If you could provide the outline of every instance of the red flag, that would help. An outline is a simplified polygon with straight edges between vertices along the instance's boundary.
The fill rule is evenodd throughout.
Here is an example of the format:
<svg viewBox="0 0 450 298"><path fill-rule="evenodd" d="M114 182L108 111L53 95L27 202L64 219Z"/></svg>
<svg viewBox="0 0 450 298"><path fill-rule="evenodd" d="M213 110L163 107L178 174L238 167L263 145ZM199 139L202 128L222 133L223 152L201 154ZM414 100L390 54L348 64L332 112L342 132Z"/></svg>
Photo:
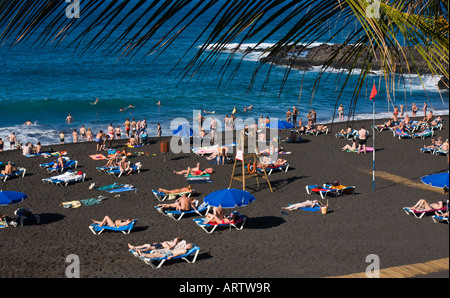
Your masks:
<svg viewBox="0 0 450 298"><path fill-rule="evenodd" d="M370 100L373 100L377 94L377 91L375 83L374 82L373 88L370 95Z"/></svg>

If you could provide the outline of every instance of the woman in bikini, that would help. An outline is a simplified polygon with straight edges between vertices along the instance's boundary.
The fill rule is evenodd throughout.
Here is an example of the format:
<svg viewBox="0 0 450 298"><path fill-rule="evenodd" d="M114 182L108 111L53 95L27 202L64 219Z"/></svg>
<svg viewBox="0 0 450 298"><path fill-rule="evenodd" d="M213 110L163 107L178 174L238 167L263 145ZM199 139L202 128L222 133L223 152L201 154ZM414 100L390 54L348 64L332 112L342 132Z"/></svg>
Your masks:
<svg viewBox="0 0 450 298"><path fill-rule="evenodd" d="M101 221L97 221L92 219L92 222L99 225L100 226L106 226L104 225L111 227L118 227L125 226L129 224L135 220L133 219L120 219L113 221L109 216L105 216L103 220Z"/></svg>
<svg viewBox="0 0 450 298"><path fill-rule="evenodd" d="M172 240L161 242L157 242L150 244L146 244L139 246L133 246L129 244L128 245L129 248L138 251L145 251L159 249L172 249L176 247L182 240L180 237L177 237Z"/></svg>
<svg viewBox="0 0 450 298"><path fill-rule="evenodd" d="M410 209L418 211L425 211L435 209L439 209L443 208L444 204L444 202L442 201L438 201L437 203L433 203L429 204L425 199L421 199L412 207L407 207L405 208Z"/></svg>
<svg viewBox="0 0 450 298"><path fill-rule="evenodd" d="M163 193L167 195L170 194L176 194L187 193L191 193L193 190L191 185L187 186L189 187L186 187L179 189L168 190L160 188L158 191Z"/></svg>

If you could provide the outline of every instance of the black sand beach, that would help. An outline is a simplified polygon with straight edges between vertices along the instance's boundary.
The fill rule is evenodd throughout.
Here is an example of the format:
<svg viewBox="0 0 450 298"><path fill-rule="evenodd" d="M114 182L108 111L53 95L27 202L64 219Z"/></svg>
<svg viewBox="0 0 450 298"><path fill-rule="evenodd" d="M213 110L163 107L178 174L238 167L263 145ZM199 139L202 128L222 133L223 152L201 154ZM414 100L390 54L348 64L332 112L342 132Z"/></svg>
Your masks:
<svg viewBox="0 0 450 298"><path fill-rule="evenodd" d="M365 272L367 266L366 257L371 254L379 255L381 269L449 257L449 233L447 224L435 224L431 217L417 219L405 213L401 208L414 205L421 197L430 202L449 199L447 195L377 177L374 192L372 188L372 154L342 153L340 148L351 141L335 138L335 133L344 127L344 123L335 125L329 135L303 136L306 142L295 144L282 143L281 147L293 154L281 156L289 161L289 172L274 172L270 177L274 193L263 182L259 189L254 181L249 181L247 190L255 196L255 202L237 210L249 218L243 230L223 229L207 235L189 216L177 222L158 213L153 207L159 203L150 190L161 188L177 188L187 186L186 178L174 174L172 170L181 170L200 162L203 168L211 166L205 158L190 154L167 154L165 163L158 141L153 140L150 145L128 151L150 153L130 158L133 163L141 161L143 165L141 173L118 178L97 172L96 167L105 165L106 161L94 161L88 156L96 153L95 143L83 143L51 146L54 150L67 151L70 158L78 161L78 170L87 173L86 181L64 187L44 184L41 180L50 176L39 164L51 161L42 157L26 158L18 151L0 152L0 162L12 161L28 170L25 178L14 178L0 184L1 190L20 191L28 194L28 199L21 203L0 208L2 213L11 214L18 208L29 208L41 217L41 225L27 224L22 227L0 229L0 277L5 278L62 278L66 277L66 257L74 253L80 258L80 277L87 278L304 278L330 277ZM376 133L376 170L409 179L419 184L421 176L448 171L447 157L419 153L420 148L431 143L431 138L400 140L386 131ZM127 243L137 245L172 239L178 235L201 248L196 264L189 264L183 261L166 262L160 270L153 269L128 252ZM311 199L320 199L319 195L306 193L305 186L335 181L356 187L356 194L329 198L330 213L324 216L320 212L292 211L282 214L281 207ZM95 236L88 228L92 219L101 220L107 214L113 219L126 218L138 218L136 227L129 235L110 231ZM199 183L193 185L200 200L211 192L228 187L233 165L214 165L213 183ZM98 187L116 182L133 184L138 192L125 192L119 197L88 187L94 181ZM92 198L101 195L108 197L99 204L72 209L62 208L61 202ZM437 130L435 136L449 137L449 117L445 116L444 130ZM353 127L358 128L362 122L369 129L373 121L352 122ZM433 277L449 277L449 270L429 275ZM234 181L233 188L242 188L238 181ZM120 150L123 140L114 143Z"/></svg>

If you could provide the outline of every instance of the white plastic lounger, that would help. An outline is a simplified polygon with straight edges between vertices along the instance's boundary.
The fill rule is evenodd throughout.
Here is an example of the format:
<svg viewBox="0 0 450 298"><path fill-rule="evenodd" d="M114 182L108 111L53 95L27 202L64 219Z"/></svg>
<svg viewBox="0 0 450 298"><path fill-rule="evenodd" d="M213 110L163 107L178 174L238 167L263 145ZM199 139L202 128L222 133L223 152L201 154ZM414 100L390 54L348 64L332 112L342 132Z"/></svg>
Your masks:
<svg viewBox="0 0 450 298"><path fill-rule="evenodd" d="M195 214L202 216L208 212L210 207L207 203L203 203L199 206L197 206L198 202L198 199L195 203L196 207L196 210L183 211L171 210L162 210L162 208L155 206L155 209L162 214L171 218L175 220L176 221L178 221L182 219L184 215Z"/></svg>
<svg viewBox="0 0 450 298"><path fill-rule="evenodd" d="M184 254L179 256L171 257L170 260L181 259L189 263L195 263L199 253L200 249L198 246L194 246L193 248L189 250ZM154 269L158 269L169 259L168 257L160 258L151 258L139 256L140 259L146 264L150 266ZM190 261L189 257L192 257Z"/></svg>
<svg viewBox="0 0 450 298"><path fill-rule="evenodd" d="M57 176L42 179L43 183L48 183L65 187L66 186L70 183L71 183L83 181L85 180L86 173L78 174L77 172L69 171L65 173Z"/></svg>
<svg viewBox="0 0 450 298"><path fill-rule="evenodd" d="M235 220L229 219L233 216L232 215L228 216L226 221L225 219L220 223L206 223L206 218L194 218L193 221L201 228L206 232L211 235L217 228L218 227L229 227L229 228L233 227L238 230L242 230L244 227L247 217L243 215L242 215L235 211L234 213L239 217Z"/></svg>
<svg viewBox="0 0 450 298"><path fill-rule="evenodd" d="M119 231L123 233L124 234L129 234L134 227L136 222L137 222L137 219L135 219L129 224L125 226L116 227L104 226L98 226L100 225L94 223L89 226L89 229L94 233L92 234L100 235L103 231L107 230L108 231Z"/></svg>
<svg viewBox="0 0 450 298"><path fill-rule="evenodd" d="M154 195L159 201L172 200L176 199L178 197L185 195L189 198L192 194L194 190L193 190L190 192L185 192L173 194L165 194L165 193L154 190L152 190L152 192Z"/></svg>

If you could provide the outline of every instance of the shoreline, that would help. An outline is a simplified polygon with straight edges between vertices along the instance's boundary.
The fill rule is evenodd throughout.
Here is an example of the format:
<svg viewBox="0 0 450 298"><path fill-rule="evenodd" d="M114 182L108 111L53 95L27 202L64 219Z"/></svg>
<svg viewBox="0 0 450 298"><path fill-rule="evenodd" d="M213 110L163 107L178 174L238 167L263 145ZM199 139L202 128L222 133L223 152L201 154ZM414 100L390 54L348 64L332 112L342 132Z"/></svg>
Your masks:
<svg viewBox="0 0 450 298"><path fill-rule="evenodd" d="M355 123L365 121L370 121L374 119L370 118L365 118L359 119L346 120L344 121L317 123L319 124L326 125L330 128L331 133L331 128L337 125ZM163 135L159 138L160 137L149 137L148 140L154 142L152 141L157 141L161 139L173 137L173 134L169 135ZM384 115L379 115L380 118L375 117L376 124L381 124L381 121L386 121L390 118L385 118ZM450 111L442 111L437 113L433 113L437 116L450 116ZM73 144L88 143L94 143L94 141L90 142L81 140L81 137L79 137L79 143L67 142L63 145ZM9 142L6 141L6 139L3 139L4 143L4 151L10 151L9 146ZM43 147L48 147L62 145L59 143L51 143L47 144L42 144ZM420 116L410 117L412 121L413 120L421 120L424 118ZM116 139L112 142L117 142L127 140L126 138L122 138L119 140ZM223 128L218 130L218 132L224 132ZM65 138L72 140L71 135ZM195 126L198 124L190 122ZM210 117L210 115L206 115L206 117ZM106 128L102 129L106 132ZM241 129L236 129L237 132ZM25 143L21 143L24 144L29 141L25 141ZM215 116L211 117L219 118ZM346 115L345 118L349 118ZM105 127L108 125L105 123ZM13 150L19 150L18 148ZM408 112L404 115L409 114ZM280 118L279 118L281 120L285 120ZM377 122L380 121L380 123Z"/></svg>
<svg viewBox="0 0 450 298"><path fill-rule="evenodd" d="M10 179L0 185L2 190L21 191L29 195L23 203L1 207L1 213L11 214L18 208L29 208L41 217L41 225L29 223L21 227L0 229L3 241L0 257L1 268L15 268L2 271L0 276L8 278L20 277L59 278L64 277L68 264L64 259L71 254L79 255L81 278L183 278L187 276L194 279L211 278L306 278L338 276L366 271L368 265L365 260L369 254L378 254L383 268L419 263L448 257L449 232L447 224L435 224L429 216L419 220L405 213L401 208L413 205L422 197L431 203L447 197L442 194L402 183L406 179L420 184L420 177L448 170L447 158L418 152L425 145L431 143L431 138L400 140L388 132L376 132L376 174L388 173L403 178L397 182L377 176L375 193L372 189L372 154L341 153L340 148L350 141L335 138L334 133L316 136L303 135L304 142L296 144L282 143L283 148L292 154L281 156L289 161L290 167L287 172L275 171L269 177L274 193L263 180L258 188L254 180L247 181L247 189L256 199L254 203L236 210L249 218L242 230L226 228L208 235L193 222L194 216L187 216L178 222L160 214L153 207L160 203L151 193L152 189L185 187L188 183L184 177L173 174L172 170L181 170L200 162L202 168L213 167L212 183L195 183L193 197L201 200L211 192L229 187L233 164L211 165L205 158L192 154L161 154L158 141L153 138L150 145L129 150L134 156L130 159L133 163L142 162L143 167L139 174L117 178L97 171L96 166L102 166L107 162L90 159L89 155L96 154L94 142L51 146L54 150L67 151L67 156L79 162L77 170L86 173L86 181L62 187L42 183L41 179L53 176L37 164L52 161L41 157L26 158L17 150L0 153L0 161L12 161L28 170L25 177ZM166 262L161 269L154 270L129 253L127 243L134 245L168 240L180 236L201 248L196 262L191 264L181 261ZM112 232L94 236L88 229L92 219L102 219L106 214L112 218L139 218L136 227L129 235ZM321 199L319 195L307 194L304 186L329 182L337 180L344 185L356 185L355 194ZM283 206L314 199L328 202L330 211L327 215L300 210L281 213ZM98 187L116 182L135 185L137 192L125 192L119 197L89 187L94 181ZM62 208L62 202L98 197L100 195L108 197L99 204L72 209ZM443 130L436 131L436 136L448 137L449 116L445 116ZM448 270L431 274L436 277L448 277ZM346 123L335 124L336 130L343 129ZM372 121L357 121L369 128ZM239 189L242 185L236 180L231 187ZM288 131L280 131L280 137L285 137ZM114 148L122 148L120 143L114 144ZM135 151L149 154L138 155Z"/></svg>

